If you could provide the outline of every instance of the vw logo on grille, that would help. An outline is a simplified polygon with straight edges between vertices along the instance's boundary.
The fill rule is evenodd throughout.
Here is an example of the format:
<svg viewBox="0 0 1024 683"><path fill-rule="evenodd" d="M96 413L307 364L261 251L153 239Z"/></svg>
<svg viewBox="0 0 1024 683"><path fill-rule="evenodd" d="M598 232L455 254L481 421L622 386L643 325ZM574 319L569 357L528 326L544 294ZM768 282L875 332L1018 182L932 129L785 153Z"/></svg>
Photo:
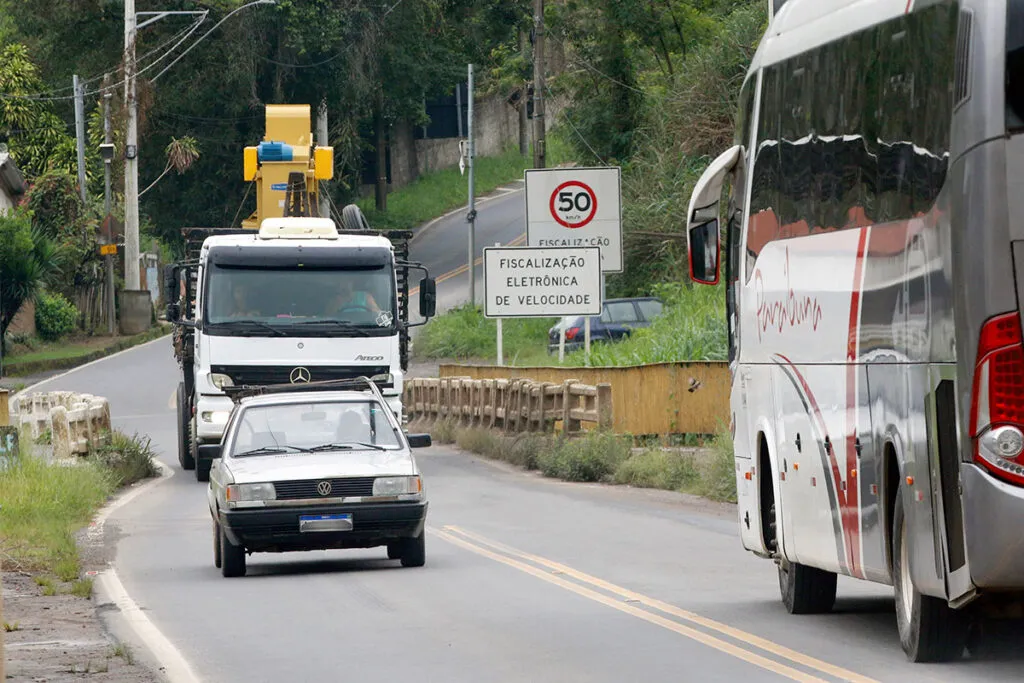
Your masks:
<svg viewBox="0 0 1024 683"><path fill-rule="evenodd" d="M317 491L320 496L326 496L330 494L332 489L332 484L328 481L320 481L317 485Z"/></svg>
<svg viewBox="0 0 1024 683"><path fill-rule="evenodd" d="M308 383L311 379L310 371L304 367L295 367L290 374L290 383Z"/></svg>

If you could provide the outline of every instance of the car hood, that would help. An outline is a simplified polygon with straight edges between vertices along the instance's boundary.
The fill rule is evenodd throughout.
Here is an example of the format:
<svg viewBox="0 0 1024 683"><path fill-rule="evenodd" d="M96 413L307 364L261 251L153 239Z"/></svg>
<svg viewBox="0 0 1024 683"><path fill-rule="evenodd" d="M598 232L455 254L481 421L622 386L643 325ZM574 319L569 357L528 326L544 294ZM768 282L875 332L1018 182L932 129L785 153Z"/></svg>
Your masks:
<svg viewBox="0 0 1024 683"><path fill-rule="evenodd" d="M297 453L229 458L226 464L234 483L250 483L295 480L377 476L397 476L417 474L415 463L411 454L403 450L389 451L338 451L310 454Z"/></svg>

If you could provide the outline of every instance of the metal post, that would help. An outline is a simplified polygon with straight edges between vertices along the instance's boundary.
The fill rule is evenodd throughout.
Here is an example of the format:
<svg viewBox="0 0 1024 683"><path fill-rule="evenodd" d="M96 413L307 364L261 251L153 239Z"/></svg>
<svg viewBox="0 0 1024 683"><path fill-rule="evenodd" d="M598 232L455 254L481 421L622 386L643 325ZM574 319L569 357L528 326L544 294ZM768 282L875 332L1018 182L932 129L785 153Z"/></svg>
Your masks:
<svg viewBox="0 0 1024 683"><path fill-rule="evenodd" d="M131 291L140 290L139 237L138 174L138 161L137 156L138 144L135 53L136 49L136 23L135 0L125 0L124 7L125 33L124 59L125 79L125 98L128 116L125 146L125 177L124 184L125 218L124 222L125 254L125 289Z"/></svg>
<svg viewBox="0 0 1024 683"><path fill-rule="evenodd" d="M497 365L502 367L503 363L503 319L499 317L497 320L496 329ZM495 243L495 247L499 247L502 246L500 241Z"/></svg>
<svg viewBox="0 0 1024 683"><path fill-rule="evenodd" d="M525 157L529 154L529 121L527 108L528 91L524 82L523 86L522 97L519 103L519 129L518 133L520 154ZM521 56L525 59L527 58L527 47L529 42L528 35L525 31L520 31L519 35Z"/></svg>
<svg viewBox="0 0 1024 683"><path fill-rule="evenodd" d="M328 112L326 99L321 101L318 113L318 135L317 146L322 147L329 147ZM320 182L318 187L319 197L319 215L322 217L330 217L330 199L325 183Z"/></svg>
<svg viewBox="0 0 1024 683"><path fill-rule="evenodd" d="M534 134L534 168L545 168L546 161L545 136L544 96L545 82L544 49L544 0L534 0L534 57L533 61L534 79L534 105L533 112Z"/></svg>
<svg viewBox="0 0 1024 683"><path fill-rule="evenodd" d="M467 118L468 134L468 212L467 216L468 226L468 262L469 284L469 300L471 305L475 305L475 221L476 216L474 182L474 158L475 154L473 125L474 121L474 76L473 67L471 63L468 67L468 114Z"/></svg>
<svg viewBox="0 0 1024 683"><path fill-rule="evenodd" d="M585 316L585 365L590 366L590 356L591 334L590 316Z"/></svg>
<svg viewBox="0 0 1024 683"><path fill-rule="evenodd" d="M109 254L104 256L106 275L105 300L108 334L114 335L116 327L114 266L113 255ZM111 217L112 190L111 185L112 167L112 158L106 158L104 162L104 212L109 231L108 244L116 244ZM112 134L110 103L112 95L109 91L105 91L103 97L104 135L104 144L113 144ZM104 86L108 86L110 80L109 73L104 80Z"/></svg>
<svg viewBox="0 0 1024 683"><path fill-rule="evenodd" d="M73 75L74 109L76 133L77 171L80 190L80 195L83 205L87 204L87 193L85 159L85 133L84 110L84 91L77 75Z"/></svg>

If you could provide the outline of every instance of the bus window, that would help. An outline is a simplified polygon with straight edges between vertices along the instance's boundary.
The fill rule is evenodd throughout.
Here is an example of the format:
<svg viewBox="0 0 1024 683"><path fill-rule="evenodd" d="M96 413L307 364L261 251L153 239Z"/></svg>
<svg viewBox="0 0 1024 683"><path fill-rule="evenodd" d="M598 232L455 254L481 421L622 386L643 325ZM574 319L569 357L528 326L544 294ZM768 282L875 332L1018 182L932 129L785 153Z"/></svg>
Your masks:
<svg viewBox="0 0 1024 683"><path fill-rule="evenodd" d="M1006 45L1006 71L1005 84L1006 106L1006 130L1011 133L1024 131L1024 0L1007 0Z"/></svg>

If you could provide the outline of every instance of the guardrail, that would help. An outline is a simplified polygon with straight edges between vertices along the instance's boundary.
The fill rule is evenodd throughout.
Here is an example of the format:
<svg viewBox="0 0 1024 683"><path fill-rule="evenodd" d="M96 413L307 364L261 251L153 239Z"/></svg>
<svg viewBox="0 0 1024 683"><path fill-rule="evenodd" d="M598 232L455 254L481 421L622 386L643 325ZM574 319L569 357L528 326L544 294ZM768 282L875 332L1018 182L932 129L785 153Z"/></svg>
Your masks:
<svg viewBox="0 0 1024 683"><path fill-rule="evenodd" d="M111 429L110 405L105 398L70 392L39 392L18 397L10 402L12 421L37 443L43 435L49 433L55 459L65 459L75 455L84 455L107 442Z"/></svg>
<svg viewBox="0 0 1024 683"><path fill-rule="evenodd" d="M685 434L707 435L716 433L729 424L729 402L731 379L728 362L677 362L618 367L518 367L489 365L441 364L439 377L470 377L474 379L521 378L558 384L570 378L594 386L604 383L611 384L614 409L613 432L637 436Z"/></svg>
<svg viewBox="0 0 1024 683"><path fill-rule="evenodd" d="M612 389L610 384L586 385L574 379L568 379L559 384L521 379L472 379L468 377L413 378L405 383L403 407L411 420L450 420L460 425L502 429L514 432L552 432L558 425L563 434L571 435L584 431L584 423L600 429L609 429L613 426Z"/></svg>

